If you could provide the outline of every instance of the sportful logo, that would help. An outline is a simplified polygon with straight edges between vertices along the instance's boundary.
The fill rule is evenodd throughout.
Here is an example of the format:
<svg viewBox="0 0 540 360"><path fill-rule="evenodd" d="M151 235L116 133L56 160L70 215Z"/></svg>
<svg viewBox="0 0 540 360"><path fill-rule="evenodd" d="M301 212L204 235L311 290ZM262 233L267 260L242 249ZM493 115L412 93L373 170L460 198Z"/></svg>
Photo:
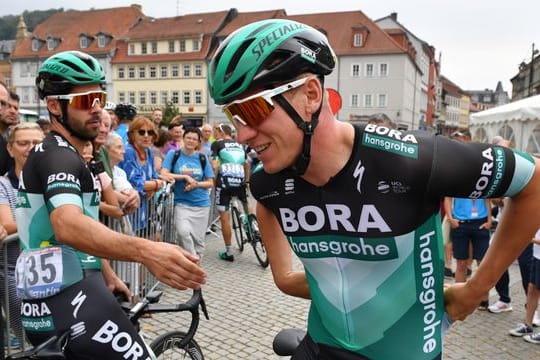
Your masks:
<svg viewBox="0 0 540 360"><path fill-rule="evenodd" d="M295 187L294 178L289 178L285 180L284 184L285 194L294 194L295 192Z"/></svg>
<svg viewBox="0 0 540 360"><path fill-rule="evenodd" d="M406 157L417 159L418 157L418 147L416 137L412 134L404 134L400 131L373 124L369 124L365 127L365 131L362 138L362 144L365 146L389 152Z"/></svg>

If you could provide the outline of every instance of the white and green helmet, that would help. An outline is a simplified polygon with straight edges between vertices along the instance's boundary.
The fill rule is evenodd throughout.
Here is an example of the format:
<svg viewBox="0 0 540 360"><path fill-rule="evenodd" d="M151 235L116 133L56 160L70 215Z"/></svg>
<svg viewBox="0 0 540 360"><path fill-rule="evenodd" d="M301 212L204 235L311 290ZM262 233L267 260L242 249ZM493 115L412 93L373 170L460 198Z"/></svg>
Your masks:
<svg viewBox="0 0 540 360"><path fill-rule="evenodd" d="M330 74L335 66L336 58L327 38L321 31L301 23L284 19L270 19L249 24L240 28L228 36L219 47L210 63L208 80L210 93L216 104L221 105L229 102L251 89L273 88L277 85L291 80L303 73L307 72L322 76Z"/></svg>

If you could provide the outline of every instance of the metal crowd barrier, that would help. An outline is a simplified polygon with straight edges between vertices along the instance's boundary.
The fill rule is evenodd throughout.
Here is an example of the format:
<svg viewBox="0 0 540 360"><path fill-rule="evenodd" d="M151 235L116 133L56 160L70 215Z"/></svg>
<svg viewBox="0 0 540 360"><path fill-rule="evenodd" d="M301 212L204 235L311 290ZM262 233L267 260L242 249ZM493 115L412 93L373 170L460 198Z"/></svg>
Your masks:
<svg viewBox="0 0 540 360"><path fill-rule="evenodd" d="M139 208L134 214L122 216L119 220L108 216L102 219L103 223L113 230L155 241L163 241L172 243L176 243L175 237L174 218L174 197L171 186L167 185L164 189L148 199L142 200ZM112 260L111 264L116 273L122 280L128 284L135 301L139 297L143 297L157 285L158 281L142 264L130 262ZM144 200L145 206L142 203Z"/></svg>

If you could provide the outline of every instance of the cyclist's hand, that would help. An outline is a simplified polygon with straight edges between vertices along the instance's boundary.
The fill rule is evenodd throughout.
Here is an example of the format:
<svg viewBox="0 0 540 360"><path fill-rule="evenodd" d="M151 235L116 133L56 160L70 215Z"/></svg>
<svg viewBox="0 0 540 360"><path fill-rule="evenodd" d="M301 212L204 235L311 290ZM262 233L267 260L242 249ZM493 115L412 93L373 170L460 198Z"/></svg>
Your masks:
<svg viewBox="0 0 540 360"><path fill-rule="evenodd" d="M188 288L196 289L206 282L206 272L198 265L199 257L188 252L176 245L163 242L152 242L150 250L145 253L144 265L161 281L166 284L177 289L184 290Z"/></svg>
<svg viewBox="0 0 540 360"><path fill-rule="evenodd" d="M466 283L456 283L449 286L444 289L444 296L445 310L452 321L459 320L463 320L475 310L479 304L482 298L482 294L478 294L471 290L471 286Z"/></svg>
<svg viewBox="0 0 540 360"><path fill-rule="evenodd" d="M131 301L131 294L128 288L124 282L120 279L112 269L107 261L102 261L102 273L106 286L114 293L123 293L125 297L128 301Z"/></svg>

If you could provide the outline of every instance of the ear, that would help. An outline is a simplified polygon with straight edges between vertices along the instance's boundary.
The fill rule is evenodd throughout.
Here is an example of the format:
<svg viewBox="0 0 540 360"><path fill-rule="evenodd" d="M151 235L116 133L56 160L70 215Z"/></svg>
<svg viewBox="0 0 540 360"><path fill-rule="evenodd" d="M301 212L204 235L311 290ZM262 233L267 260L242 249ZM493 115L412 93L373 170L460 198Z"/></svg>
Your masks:
<svg viewBox="0 0 540 360"><path fill-rule="evenodd" d="M310 114L314 113L319 107L323 99L324 91L319 80L314 76L309 78L306 82L304 86L304 90L307 98L306 109Z"/></svg>
<svg viewBox="0 0 540 360"><path fill-rule="evenodd" d="M13 147L11 143L7 143L6 147L9 154L12 158L14 158L13 149Z"/></svg>
<svg viewBox="0 0 540 360"><path fill-rule="evenodd" d="M60 117L62 112L61 107L59 100L55 99L47 99L46 102L48 111L54 115L58 117Z"/></svg>

